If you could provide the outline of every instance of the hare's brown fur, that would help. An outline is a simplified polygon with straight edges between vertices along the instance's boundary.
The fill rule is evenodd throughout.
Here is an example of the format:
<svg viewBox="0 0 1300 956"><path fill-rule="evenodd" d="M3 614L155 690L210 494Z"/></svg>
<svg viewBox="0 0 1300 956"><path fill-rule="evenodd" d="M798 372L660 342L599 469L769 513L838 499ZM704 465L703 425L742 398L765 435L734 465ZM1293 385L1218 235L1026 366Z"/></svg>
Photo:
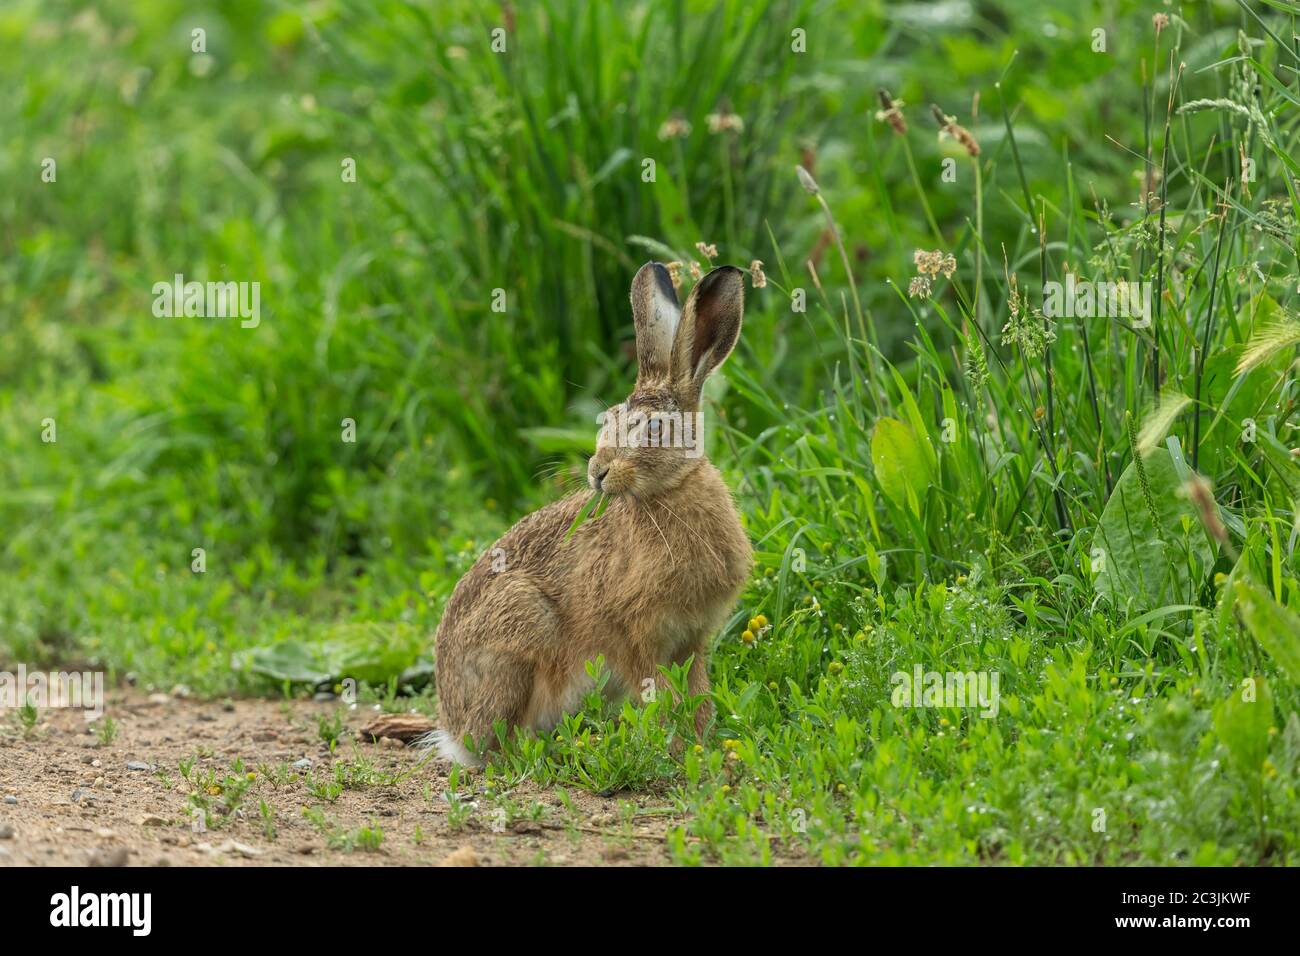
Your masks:
<svg viewBox="0 0 1300 956"><path fill-rule="evenodd" d="M708 657L712 637L723 624L752 567L752 551L730 494L717 469L702 456L688 456L677 447L599 447L589 466L592 485L612 494L605 511L567 534L591 493L573 494L523 518L474 564L459 582L445 610L436 636L436 678L440 702L440 750L458 761L473 762L478 748L494 744L493 722L547 731L578 704L590 685L585 664L601 655L621 691L639 694L648 681L666 687L658 666L694 659L687 678L690 694L708 694ZM727 266L702 279L680 313L664 267L649 263L634 279L632 299L637 331L639 370L636 390L614 412L695 412L704 381L732 349L739 334L743 295L739 270ZM702 733L709 713L707 705L699 712L697 729Z"/></svg>

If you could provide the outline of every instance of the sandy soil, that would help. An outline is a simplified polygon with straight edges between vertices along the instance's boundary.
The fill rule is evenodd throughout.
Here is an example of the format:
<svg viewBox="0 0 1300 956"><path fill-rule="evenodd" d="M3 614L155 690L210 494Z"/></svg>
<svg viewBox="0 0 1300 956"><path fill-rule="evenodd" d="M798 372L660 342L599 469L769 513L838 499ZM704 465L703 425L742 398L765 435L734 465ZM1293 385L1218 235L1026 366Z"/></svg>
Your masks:
<svg viewBox="0 0 1300 956"><path fill-rule="evenodd" d="M361 708L351 711L336 702L247 700L207 701L128 690L110 694L106 712L116 723L116 734L105 743L76 710L44 710L33 728L23 728L11 711L0 722L0 865L207 866L295 865L648 865L668 863L664 832L679 821L661 795L625 793L601 796L570 789L571 810L555 792L524 784L509 791L506 806L486 793L482 773L461 781L460 797L475 808L457 815L445 799L448 765L433 760L397 783L383 781L345 787L333 803L308 791L310 780L333 780L335 768L371 764L379 774L406 771L418 762L416 752L394 741L362 742L346 734L332 754L319 736L319 719L339 712L353 731L375 714ZM237 801L224 783L236 758L255 776ZM192 792L210 803L213 826L206 826L190 806ZM360 828L382 829L382 843L374 850L355 838ZM273 839L264 826L261 801L273 811ZM305 806L325 813L324 828L303 815ZM181 772L182 763L193 758L188 781Z"/></svg>

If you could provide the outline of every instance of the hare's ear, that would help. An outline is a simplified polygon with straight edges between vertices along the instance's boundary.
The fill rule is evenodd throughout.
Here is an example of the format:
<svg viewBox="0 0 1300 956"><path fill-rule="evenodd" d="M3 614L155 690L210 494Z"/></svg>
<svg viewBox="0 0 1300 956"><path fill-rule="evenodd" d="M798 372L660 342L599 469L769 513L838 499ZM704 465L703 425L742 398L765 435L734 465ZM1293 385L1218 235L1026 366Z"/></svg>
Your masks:
<svg viewBox="0 0 1300 956"><path fill-rule="evenodd" d="M668 271L663 265L652 261L642 266L633 279L630 295L634 320L638 366L638 381L665 380L669 377L671 349L680 314L676 293Z"/></svg>
<svg viewBox="0 0 1300 956"><path fill-rule="evenodd" d="M712 270L698 282L687 299L673 342L671 361L671 375L673 386L683 407L694 408L698 405L705 380L730 354L738 340L742 323L744 296L742 271L734 266L724 266Z"/></svg>

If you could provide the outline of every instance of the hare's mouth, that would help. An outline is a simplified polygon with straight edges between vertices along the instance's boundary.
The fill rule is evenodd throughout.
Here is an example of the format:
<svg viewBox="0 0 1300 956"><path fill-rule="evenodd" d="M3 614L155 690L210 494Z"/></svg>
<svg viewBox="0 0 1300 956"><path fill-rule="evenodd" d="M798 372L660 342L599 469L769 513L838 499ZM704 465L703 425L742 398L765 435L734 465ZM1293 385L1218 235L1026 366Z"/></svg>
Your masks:
<svg viewBox="0 0 1300 956"><path fill-rule="evenodd" d="M609 495L618 495L631 489L635 476L633 468L624 461L616 460L606 465L594 466L589 469L588 480L590 486L594 491Z"/></svg>

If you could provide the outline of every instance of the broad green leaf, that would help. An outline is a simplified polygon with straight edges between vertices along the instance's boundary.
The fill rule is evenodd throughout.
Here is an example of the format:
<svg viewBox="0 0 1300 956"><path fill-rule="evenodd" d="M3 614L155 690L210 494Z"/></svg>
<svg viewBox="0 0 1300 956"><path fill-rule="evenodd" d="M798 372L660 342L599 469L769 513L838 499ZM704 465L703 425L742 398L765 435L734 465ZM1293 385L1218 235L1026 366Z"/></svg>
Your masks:
<svg viewBox="0 0 1300 956"><path fill-rule="evenodd" d="M1292 680L1300 681L1300 617L1290 610L1278 604L1264 588L1243 576L1235 582L1234 592L1237 611L1250 634Z"/></svg>
<svg viewBox="0 0 1300 956"><path fill-rule="evenodd" d="M925 448L911 426L897 419L882 418L877 421L871 440L871 455L877 482L884 493L899 507L907 507L909 487L913 490L913 500L920 500L932 481L933 473Z"/></svg>
<svg viewBox="0 0 1300 956"><path fill-rule="evenodd" d="M1285 490L1285 496L1294 498L1300 496L1300 467L1289 451L1271 435L1261 430L1257 433L1257 445L1268 465L1268 482L1271 488L1279 483Z"/></svg>
<svg viewBox="0 0 1300 956"><path fill-rule="evenodd" d="M293 640L286 640L275 644L251 649L246 656L245 665L249 671L275 680L316 685L327 681L332 676L324 662L319 647L310 647Z"/></svg>
<svg viewBox="0 0 1300 956"><path fill-rule="evenodd" d="M1244 775L1258 775L1268 754L1269 744L1269 730L1273 721L1273 704L1268 684L1262 677L1249 678L1236 687L1228 698L1216 707L1214 721L1216 734L1228 749L1230 762Z"/></svg>
<svg viewBox="0 0 1300 956"><path fill-rule="evenodd" d="M1142 461L1149 483L1154 511L1154 520L1144 496L1136 464L1128 465L1106 504L1093 541L1096 589L1120 605L1131 602L1131 610L1141 612L1172 603L1195 603L1192 599L1213 562L1213 551L1192 505L1181 493L1177 470L1168 449L1158 448Z"/></svg>

